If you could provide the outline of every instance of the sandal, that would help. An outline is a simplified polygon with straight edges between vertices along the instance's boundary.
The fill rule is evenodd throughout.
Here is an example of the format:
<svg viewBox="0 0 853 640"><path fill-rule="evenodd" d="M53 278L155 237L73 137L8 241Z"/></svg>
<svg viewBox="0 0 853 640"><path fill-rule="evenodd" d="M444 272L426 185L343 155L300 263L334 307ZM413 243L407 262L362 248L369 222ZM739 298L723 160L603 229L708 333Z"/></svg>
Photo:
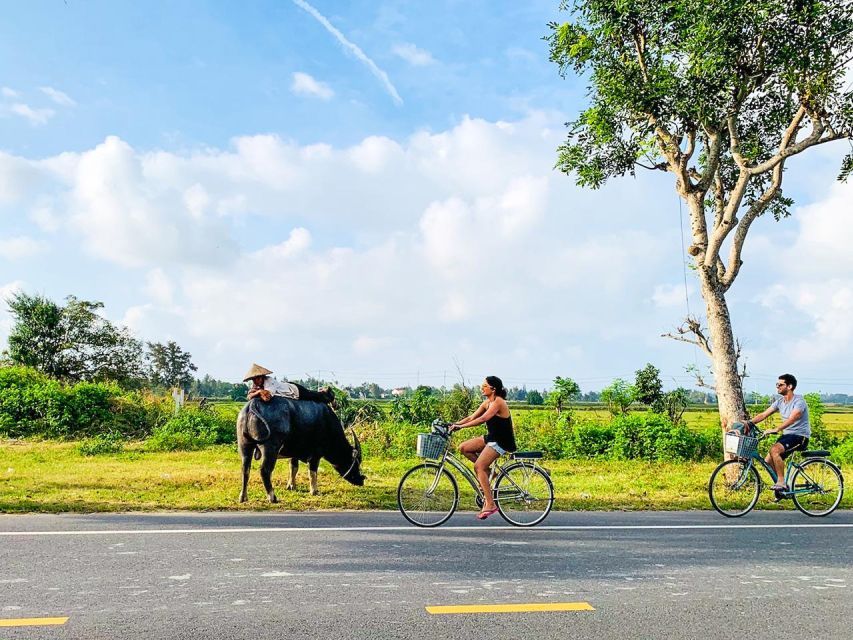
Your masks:
<svg viewBox="0 0 853 640"><path fill-rule="evenodd" d="M788 489L787 485L777 483L770 487L772 491L787 491Z"/></svg>
<svg viewBox="0 0 853 640"><path fill-rule="evenodd" d="M490 516L498 512L498 507L493 507L495 508L485 511L481 511L476 517L480 520L485 520Z"/></svg>

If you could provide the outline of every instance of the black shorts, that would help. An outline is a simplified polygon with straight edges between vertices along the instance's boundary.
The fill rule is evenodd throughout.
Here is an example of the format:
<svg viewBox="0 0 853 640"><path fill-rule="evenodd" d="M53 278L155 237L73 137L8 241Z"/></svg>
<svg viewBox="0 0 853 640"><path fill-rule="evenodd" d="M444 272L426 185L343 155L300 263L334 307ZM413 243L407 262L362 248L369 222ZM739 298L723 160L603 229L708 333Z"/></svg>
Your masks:
<svg viewBox="0 0 853 640"><path fill-rule="evenodd" d="M785 448L781 455L782 459L785 459L791 455L796 451L806 450L809 442L809 438L804 436L792 434L784 434L777 440L776 444L780 444Z"/></svg>

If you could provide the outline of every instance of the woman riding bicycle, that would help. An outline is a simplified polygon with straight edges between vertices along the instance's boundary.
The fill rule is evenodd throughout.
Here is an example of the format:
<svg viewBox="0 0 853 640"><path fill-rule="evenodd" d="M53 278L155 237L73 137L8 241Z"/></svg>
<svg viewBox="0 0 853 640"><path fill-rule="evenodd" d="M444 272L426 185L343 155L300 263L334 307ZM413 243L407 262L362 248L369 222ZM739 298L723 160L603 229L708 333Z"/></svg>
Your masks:
<svg viewBox="0 0 853 640"><path fill-rule="evenodd" d="M487 376L481 386L482 393L486 398L474 413L450 426L451 431L486 423L487 427L487 435L466 440L458 446L458 451L475 464L475 471L483 493L484 500L481 512L477 515L477 519L485 519L498 511L492 495L489 479L489 471L493 462L502 455L516 450L516 446L509 408L505 400L507 393L500 378L493 376Z"/></svg>

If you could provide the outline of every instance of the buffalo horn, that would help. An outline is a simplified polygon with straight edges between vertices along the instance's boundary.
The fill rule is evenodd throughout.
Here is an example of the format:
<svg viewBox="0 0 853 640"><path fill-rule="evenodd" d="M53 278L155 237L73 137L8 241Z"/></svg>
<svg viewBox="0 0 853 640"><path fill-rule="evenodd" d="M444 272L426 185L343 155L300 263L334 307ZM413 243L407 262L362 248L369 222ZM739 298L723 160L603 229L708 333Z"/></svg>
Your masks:
<svg viewBox="0 0 853 640"><path fill-rule="evenodd" d="M360 459L362 455L362 451L360 443L356 433L353 428L351 430L353 437L354 443L354 447L358 454L358 456Z"/></svg>

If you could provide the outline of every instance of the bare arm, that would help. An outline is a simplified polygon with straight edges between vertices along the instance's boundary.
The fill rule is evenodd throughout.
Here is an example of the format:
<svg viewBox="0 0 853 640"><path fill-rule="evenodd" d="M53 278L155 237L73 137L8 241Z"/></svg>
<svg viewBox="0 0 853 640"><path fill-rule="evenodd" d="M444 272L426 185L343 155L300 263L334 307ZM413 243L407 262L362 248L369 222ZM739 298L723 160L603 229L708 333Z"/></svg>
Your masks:
<svg viewBox="0 0 853 640"><path fill-rule="evenodd" d="M769 429L764 432L766 433L780 433L786 428L798 420L802 415L802 411L799 409L794 409L786 420L782 421L780 425L773 429Z"/></svg>
<svg viewBox="0 0 853 640"><path fill-rule="evenodd" d="M477 409L476 411L466 418L463 418L457 422L454 422L452 426L461 428L463 426L469 427L474 425L468 424L473 420L475 420L479 417L485 412L489 405L488 401L484 401Z"/></svg>
<svg viewBox="0 0 853 640"><path fill-rule="evenodd" d="M750 420L753 424L757 424L761 422L774 413L779 410L772 406Z"/></svg>
<svg viewBox="0 0 853 640"><path fill-rule="evenodd" d="M497 402L492 402L490 407L488 401L484 401L476 412L464 420L454 425L453 424L454 430L478 425L484 423L497 414L499 407Z"/></svg>

